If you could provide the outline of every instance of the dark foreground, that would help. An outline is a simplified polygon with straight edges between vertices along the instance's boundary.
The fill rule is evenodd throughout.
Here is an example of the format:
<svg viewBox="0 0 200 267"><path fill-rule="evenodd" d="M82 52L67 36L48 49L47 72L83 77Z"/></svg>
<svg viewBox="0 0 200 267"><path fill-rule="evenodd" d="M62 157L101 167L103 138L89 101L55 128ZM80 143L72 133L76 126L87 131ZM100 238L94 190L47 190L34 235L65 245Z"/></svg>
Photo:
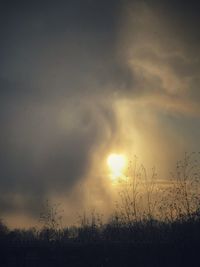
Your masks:
<svg viewBox="0 0 200 267"><path fill-rule="evenodd" d="M41 246L27 246L11 247L5 246L0 248L1 253L0 266L15 266L40 267L49 266L47 267L56 266L87 266L85 267L94 266L109 266L107 267L116 266L154 266L152 267L168 266L172 267L179 266L200 266L200 247L198 243L188 244L142 244L138 245L134 244L110 243L101 243L97 244L66 244L63 246L56 244L52 244Z"/></svg>

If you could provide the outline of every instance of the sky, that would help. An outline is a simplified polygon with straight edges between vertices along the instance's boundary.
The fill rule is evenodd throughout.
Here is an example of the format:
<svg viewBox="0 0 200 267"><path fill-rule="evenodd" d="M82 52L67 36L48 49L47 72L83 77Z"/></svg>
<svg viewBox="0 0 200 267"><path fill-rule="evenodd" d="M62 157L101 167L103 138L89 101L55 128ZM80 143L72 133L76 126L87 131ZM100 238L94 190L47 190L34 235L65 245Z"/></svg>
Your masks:
<svg viewBox="0 0 200 267"><path fill-rule="evenodd" d="M0 13L0 127L0 216L12 227L25 227L37 224L43 203L48 199L54 203L61 203L66 224L74 222L79 214L85 210L97 209L106 214L112 209L116 190L109 178L109 171L105 161L110 153L122 153L130 160L135 154L148 169L155 165L160 179L168 179L169 173L178 159L182 157L185 151L199 151L200 143L200 50L199 14L200 4L196 1L159 1L99 0L23 1L2 1Z"/></svg>

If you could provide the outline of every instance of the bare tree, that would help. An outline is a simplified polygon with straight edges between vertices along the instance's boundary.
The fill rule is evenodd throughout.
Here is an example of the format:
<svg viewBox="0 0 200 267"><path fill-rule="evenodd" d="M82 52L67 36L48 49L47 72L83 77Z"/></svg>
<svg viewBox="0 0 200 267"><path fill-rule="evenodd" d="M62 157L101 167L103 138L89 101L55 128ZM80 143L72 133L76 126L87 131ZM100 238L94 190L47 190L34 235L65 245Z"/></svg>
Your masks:
<svg viewBox="0 0 200 267"><path fill-rule="evenodd" d="M144 217L148 219L146 220L151 220L155 218L156 216L156 210L159 198L159 195L162 189L162 188L159 187L157 179L157 175L155 167L153 167L150 176L147 172L145 167L143 166L142 188L143 193L144 211Z"/></svg>
<svg viewBox="0 0 200 267"><path fill-rule="evenodd" d="M175 171L171 173L171 177L169 186L166 189L163 195L163 199L161 207L162 210L165 210L165 215L167 220L173 221L178 219L179 220L191 219L195 213L199 210L200 200L199 193L200 187L199 189L200 181L200 167L198 163L197 153L193 152L191 153L185 153L183 160L178 161L176 165Z"/></svg>
<svg viewBox="0 0 200 267"><path fill-rule="evenodd" d="M50 205L49 201L47 200L43 209L43 210L40 215L40 221L43 225L43 229L41 233L48 241L54 240L57 236L58 237L63 227L62 226L62 215L63 211L60 207L60 204L56 204Z"/></svg>
<svg viewBox="0 0 200 267"><path fill-rule="evenodd" d="M120 181L121 185L120 198L120 203L117 203L117 208L119 213L120 211L119 217L121 217L124 222L129 224L130 225L134 222L138 220L138 207L139 187L139 183L140 185L143 170L141 165L138 165L138 162L136 156L134 160L135 161L130 161L129 164L127 173Z"/></svg>
<svg viewBox="0 0 200 267"><path fill-rule="evenodd" d="M147 220L153 219L157 203L158 192L157 179L157 174L155 168L152 168L152 172L151 175L148 174L144 165L138 163L137 157L135 157L134 160L129 162L129 166L128 168L127 175L120 180L121 184L120 199L120 203L117 203L117 209L120 213L118 217L123 219L125 223L131 225L136 222L140 221L144 219L149 219Z"/></svg>

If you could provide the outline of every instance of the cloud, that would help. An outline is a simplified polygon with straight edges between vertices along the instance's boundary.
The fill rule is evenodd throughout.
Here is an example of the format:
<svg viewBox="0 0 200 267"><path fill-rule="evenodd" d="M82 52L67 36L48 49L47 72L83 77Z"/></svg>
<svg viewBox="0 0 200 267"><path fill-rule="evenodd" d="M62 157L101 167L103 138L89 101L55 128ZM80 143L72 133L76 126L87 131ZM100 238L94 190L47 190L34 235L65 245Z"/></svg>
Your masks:
<svg viewBox="0 0 200 267"><path fill-rule="evenodd" d="M158 164L165 170L160 172L164 176L169 166L184 150L197 147L199 143L198 139L199 127L199 73L200 67L199 52L197 32L194 28L198 18L184 3L183 10L190 10L189 14L179 11L179 0L173 4L157 1L95 1L64 1L57 5L52 0L39 6L33 1L30 6L22 2L17 6L4 4L2 20L2 35L0 71L0 123L1 127L0 140L1 147L0 154L0 191L1 195L0 204L2 214L27 214L27 217L37 217L43 201L47 198L57 199L62 198L71 215L72 210L95 204L105 210L111 206L113 190L107 180L105 162L106 155L113 150L124 151L128 154L135 153L151 165ZM189 21L193 13L195 20ZM176 147L176 154L170 147Z"/></svg>
<svg viewBox="0 0 200 267"><path fill-rule="evenodd" d="M183 115L199 116L199 110L198 106L199 98L198 90L199 84L199 72L200 70L199 49L194 46L192 37L196 34L195 30L191 29L192 35L190 37L186 31L185 38L185 43L182 34L182 28L179 29L181 21L185 27L187 23L182 22L183 18L179 16L179 11L175 12L176 20L170 12L172 7L168 6L168 10L163 14L164 10L157 4L151 5L145 2L133 5L131 3L126 10L125 15L130 14L124 23L120 47L123 51L121 56L127 63L132 72L135 82L133 85L131 92L143 98L147 101L151 102L155 99L154 103L157 107L159 98L164 105L161 104L162 108L166 108L171 107L172 114L180 111ZM190 25L192 28L192 21Z"/></svg>

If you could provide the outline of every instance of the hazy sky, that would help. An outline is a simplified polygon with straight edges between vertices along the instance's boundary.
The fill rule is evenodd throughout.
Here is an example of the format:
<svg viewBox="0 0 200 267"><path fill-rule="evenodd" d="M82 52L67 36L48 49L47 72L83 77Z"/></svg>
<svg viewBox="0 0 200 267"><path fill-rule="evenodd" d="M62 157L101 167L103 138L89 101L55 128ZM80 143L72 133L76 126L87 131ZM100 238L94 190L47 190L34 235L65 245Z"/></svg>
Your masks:
<svg viewBox="0 0 200 267"><path fill-rule="evenodd" d="M0 215L11 225L30 225L37 222L42 204L47 198L55 202L60 202L65 210L65 218L69 222L83 209L96 207L106 213L112 205L114 189L108 177L106 158L112 152L123 153L130 157L136 154L148 168L155 165L161 178L167 178L170 170L185 151L200 150L200 30L200 4L196 1L172 1L82 0L52 1L2 1L0 15L0 126Z"/></svg>

